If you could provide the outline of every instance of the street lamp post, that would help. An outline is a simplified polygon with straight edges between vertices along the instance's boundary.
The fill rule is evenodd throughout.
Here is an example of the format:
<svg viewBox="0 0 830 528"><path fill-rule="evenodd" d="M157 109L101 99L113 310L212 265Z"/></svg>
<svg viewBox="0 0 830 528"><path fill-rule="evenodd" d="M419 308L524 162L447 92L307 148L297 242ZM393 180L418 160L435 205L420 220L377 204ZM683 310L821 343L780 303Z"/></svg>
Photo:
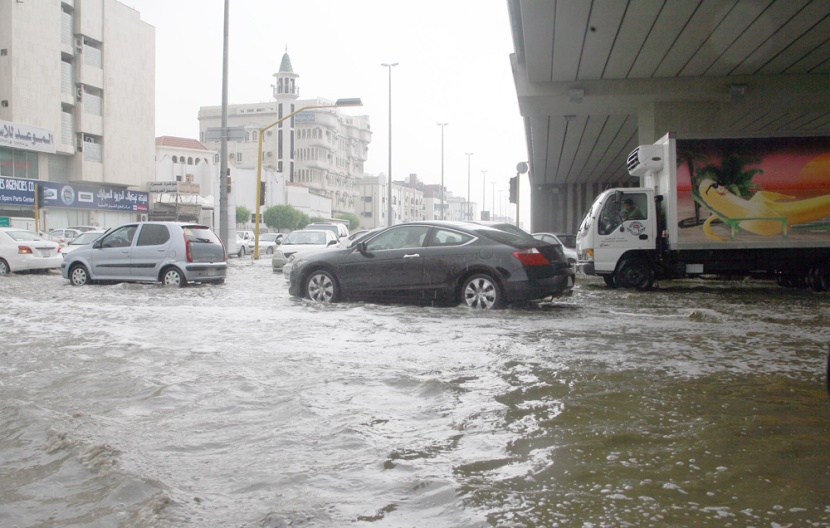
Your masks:
<svg viewBox="0 0 830 528"><path fill-rule="evenodd" d="M441 202L441 220L445 220L444 203L444 127L449 123L437 123L437 125L441 127L441 186L440 190Z"/></svg>
<svg viewBox="0 0 830 528"><path fill-rule="evenodd" d="M486 176L487 170L482 170L481 172L483 176L482 178L483 182L482 207L482 216L481 220L484 220L483 215L484 209L486 202Z"/></svg>
<svg viewBox="0 0 830 528"><path fill-rule="evenodd" d="M492 189L492 198L491 221L494 221L495 215L495 186L496 182L494 180L492 183L491 181Z"/></svg>
<svg viewBox="0 0 830 528"><path fill-rule="evenodd" d="M381 66L388 68L388 116L389 121L388 134L388 176L387 199L387 226L392 226L392 139L392 67L397 66L397 62L393 63L382 63Z"/></svg>
<svg viewBox="0 0 830 528"><path fill-rule="evenodd" d="M346 99L338 99L334 104L305 106L264 127L258 129L258 153L256 194L255 221L255 246L253 256L254 259L259 259L260 212L262 198L261 194L262 190L262 169L263 147L263 136L266 131L301 112L311 109L343 107L350 106L362 106L362 101L358 98L350 98Z"/></svg>
<svg viewBox="0 0 830 528"><path fill-rule="evenodd" d="M466 217L467 221L473 221L472 214L471 196L470 189L470 160L473 153L464 153L468 158L468 178L467 201L467 212Z"/></svg>

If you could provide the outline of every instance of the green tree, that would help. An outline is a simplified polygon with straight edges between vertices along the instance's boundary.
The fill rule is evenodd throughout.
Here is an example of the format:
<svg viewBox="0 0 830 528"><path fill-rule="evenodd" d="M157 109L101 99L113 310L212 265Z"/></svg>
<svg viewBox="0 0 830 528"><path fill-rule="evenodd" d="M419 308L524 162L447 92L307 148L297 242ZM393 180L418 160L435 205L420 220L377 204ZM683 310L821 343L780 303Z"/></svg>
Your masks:
<svg viewBox="0 0 830 528"><path fill-rule="evenodd" d="M329 220L325 218L321 217L311 217L309 223L329 223Z"/></svg>
<svg viewBox="0 0 830 528"><path fill-rule="evenodd" d="M267 208L263 215L263 221L269 228L273 228L279 231L284 229L291 230L297 229L306 215L289 205L278 205Z"/></svg>
<svg viewBox="0 0 830 528"><path fill-rule="evenodd" d="M350 221L349 222L349 231L354 230L358 228L360 224L359 218L355 215L351 213L340 213L336 215L336 218Z"/></svg>
<svg viewBox="0 0 830 528"><path fill-rule="evenodd" d="M236 211L236 224L244 224L249 222L251 217L251 211L247 207L243 206L237 206Z"/></svg>
<svg viewBox="0 0 830 528"><path fill-rule="evenodd" d="M297 228L300 229L305 228L308 224L312 223L312 219L307 215L304 213L300 213L300 218L298 222Z"/></svg>
<svg viewBox="0 0 830 528"><path fill-rule="evenodd" d="M760 189L759 185L752 182L753 177L758 174L762 174L764 170L757 168L747 169L746 166L760 163L761 159L751 150L751 144L747 142L741 143L727 143L723 151L720 165L708 165L700 169L701 178L709 177L720 185L724 186L737 196L742 197L750 196Z"/></svg>

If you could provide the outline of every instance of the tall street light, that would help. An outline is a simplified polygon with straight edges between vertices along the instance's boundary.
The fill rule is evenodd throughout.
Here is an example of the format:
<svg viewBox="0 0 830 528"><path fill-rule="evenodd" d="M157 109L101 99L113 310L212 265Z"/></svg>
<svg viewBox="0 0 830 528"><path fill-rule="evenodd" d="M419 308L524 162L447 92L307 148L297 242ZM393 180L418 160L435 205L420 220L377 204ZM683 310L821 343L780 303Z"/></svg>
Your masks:
<svg viewBox="0 0 830 528"><path fill-rule="evenodd" d="M441 127L441 186L440 190L441 202L441 220L445 220L444 203L444 127L449 123L437 123L437 125Z"/></svg>
<svg viewBox="0 0 830 528"><path fill-rule="evenodd" d="M392 67L397 66L397 62L393 63L382 63L381 66L388 68L388 79L389 77L388 87L389 92L388 99L388 112L389 118L388 141L388 176L387 199L387 226L392 226L393 221L392 216Z"/></svg>
<svg viewBox="0 0 830 528"><path fill-rule="evenodd" d="M484 209L486 206L486 176L487 170L483 170L481 171L482 175L483 184L482 205L482 216L481 220L483 221L484 220L483 215Z"/></svg>
<svg viewBox="0 0 830 528"><path fill-rule="evenodd" d="M362 102L360 98L349 98L345 99L338 99L334 104L305 106L264 127L259 129L258 138L258 150L257 181L256 190L257 194L255 214L255 246L253 256L254 259L259 259L260 212L262 198L262 169L263 147L263 137L265 132L271 128L302 112L310 109L327 108L354 106L362 106Z"/></svg>
<svg viewBox="0 0 830 528"><path fill-rule="evenodd" d="M472 208L471 204L470 181L470 160L473 153L464 153L468 158L468 178L467 201L467 212L466 217L467 221L472 221Z"/></svg>

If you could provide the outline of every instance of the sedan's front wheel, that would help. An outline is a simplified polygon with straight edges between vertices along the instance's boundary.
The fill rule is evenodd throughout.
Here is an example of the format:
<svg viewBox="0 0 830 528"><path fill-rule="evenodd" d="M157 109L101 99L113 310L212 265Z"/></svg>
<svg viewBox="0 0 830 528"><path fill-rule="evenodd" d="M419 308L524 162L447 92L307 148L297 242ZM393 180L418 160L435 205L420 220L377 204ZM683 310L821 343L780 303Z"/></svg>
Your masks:
<svg viewBox="0 0 830 528"><path fill-rule="evenodd" d="M465 305L470 308L479 309L492 309L500 307L502 304L501 294L497 285L493 278L485 274L477 274L467 279L462 288L462 298Z"/></svg>
<svg viewBox="0 0 830 528"><path fill-rule="evenodd" d="M339 294L338 287L334 278L329 272L320 270L312 272L309 276L306 282L306 292L309 299L316 302L325 303L329 303L336 302Z"/></svg>

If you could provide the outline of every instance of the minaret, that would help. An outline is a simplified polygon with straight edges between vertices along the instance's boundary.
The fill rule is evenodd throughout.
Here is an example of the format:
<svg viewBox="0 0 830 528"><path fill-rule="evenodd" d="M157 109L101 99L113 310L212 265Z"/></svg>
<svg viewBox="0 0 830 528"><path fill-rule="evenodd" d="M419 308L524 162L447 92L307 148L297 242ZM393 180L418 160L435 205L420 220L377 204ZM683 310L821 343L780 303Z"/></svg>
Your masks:
<svg viewBox="0 0 830 528"><path fill-rule="evenodd" d="M279 71L273 75L277 82L272 86L274 99L279 100L296 100L299 96L299 88L296 81L300 75L293 72L290 58L287 52L287 47L281 61Z"/></svg>
<svg viewBox="0 0 830 528"><path fill-rule="evenodd" d="M286 49L281 61L279 71L273 75L277 83L272 86L273 96L277 103L278 118L281 119L285 116L295 111L295 102L299 96L299 88L296 82L299 76L293 71L286 45ZM274 146L276 154L277 170L283 174L286 182L294 182L294 160L292 156L294 140L294 122L293 118L284 122L280 123L276 131L277 139Z"/></svg>

